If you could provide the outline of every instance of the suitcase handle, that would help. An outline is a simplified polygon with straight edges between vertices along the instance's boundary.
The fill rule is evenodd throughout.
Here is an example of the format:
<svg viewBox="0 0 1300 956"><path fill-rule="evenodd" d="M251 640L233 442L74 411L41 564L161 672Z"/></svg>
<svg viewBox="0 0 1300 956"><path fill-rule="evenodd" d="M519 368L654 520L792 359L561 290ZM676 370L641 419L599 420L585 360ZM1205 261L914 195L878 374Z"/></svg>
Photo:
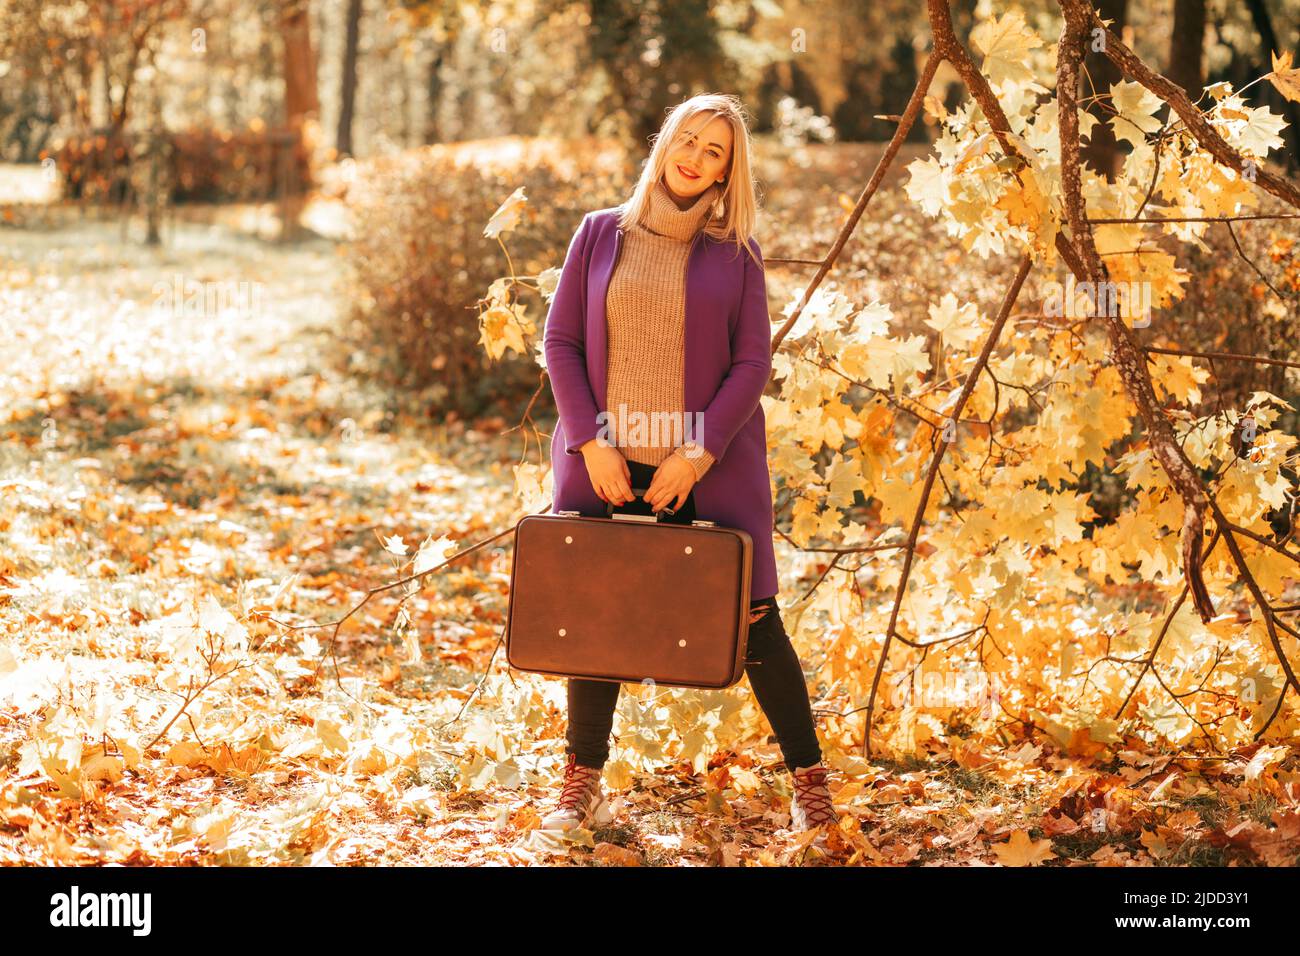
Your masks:
<svg viewBox="0 0 1300 956"><path fill-rule="evenodd" d="M613 503L606 501L606 516L615 519L650 521L659 522L659 515L671 515L676 512L672 507L666 507L655 513L654 517L643 515L617 515L613 513ZM633 497L644 499L644 495L648 492L648 488L634 488L632 490Z"/></svg>

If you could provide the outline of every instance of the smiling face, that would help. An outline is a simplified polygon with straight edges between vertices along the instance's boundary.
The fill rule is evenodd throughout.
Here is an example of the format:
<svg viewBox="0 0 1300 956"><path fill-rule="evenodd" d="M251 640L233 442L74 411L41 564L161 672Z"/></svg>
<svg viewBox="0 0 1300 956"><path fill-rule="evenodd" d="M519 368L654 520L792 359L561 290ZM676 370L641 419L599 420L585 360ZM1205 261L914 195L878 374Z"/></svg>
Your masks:
<svg viewBox="0 0 1300 956"><path fill-rule="evenodd" d="M664 177L667 187L675 196L687 199L697 196L712 184L725 178L731 163L733 136L730 124L720 116L713 116L701 129L699 125L707 114L702 114L690 119L676 141L668 146Z"/></svg>

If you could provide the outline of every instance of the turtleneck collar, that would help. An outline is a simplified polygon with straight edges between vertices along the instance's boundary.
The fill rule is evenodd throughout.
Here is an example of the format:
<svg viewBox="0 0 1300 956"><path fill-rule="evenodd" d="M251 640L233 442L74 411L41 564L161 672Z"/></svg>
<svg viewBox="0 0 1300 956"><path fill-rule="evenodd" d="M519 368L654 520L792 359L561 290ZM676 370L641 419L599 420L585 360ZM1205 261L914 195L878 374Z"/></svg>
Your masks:
<svg viewBox="0 0 1300 956"><path fill-rule="evenodd" d="M716 181L695 199L694 203L684 210L678 208L668 190L662 177L650 191L646 208L640 223L644 227L655 233L682 241L692 240L708 217L720 193L720 186Z"/></svg>

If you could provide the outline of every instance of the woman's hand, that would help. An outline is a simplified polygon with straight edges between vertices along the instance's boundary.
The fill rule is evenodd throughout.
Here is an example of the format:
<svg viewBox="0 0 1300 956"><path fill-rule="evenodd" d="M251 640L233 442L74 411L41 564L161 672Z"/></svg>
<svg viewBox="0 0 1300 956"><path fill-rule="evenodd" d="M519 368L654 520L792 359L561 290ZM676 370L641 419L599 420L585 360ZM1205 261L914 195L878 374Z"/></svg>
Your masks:
<svg viewBox="0 0 1300 956"><path fill-rule="evenodd" d="M601 500L619 507L633 500L630 470L623 454L614 446L601 444L598 439L593 438L580 447L593 489Z"/></svg>
<svg viewBox="0 0 1300 956"><path fill-rule="evenodd" d="M668 456L656 470L650 485L645 495L645 499L656 512L671 505L675 511L683 507L697 479L696 469L691 464L679 455L674 454Z"/></svg>

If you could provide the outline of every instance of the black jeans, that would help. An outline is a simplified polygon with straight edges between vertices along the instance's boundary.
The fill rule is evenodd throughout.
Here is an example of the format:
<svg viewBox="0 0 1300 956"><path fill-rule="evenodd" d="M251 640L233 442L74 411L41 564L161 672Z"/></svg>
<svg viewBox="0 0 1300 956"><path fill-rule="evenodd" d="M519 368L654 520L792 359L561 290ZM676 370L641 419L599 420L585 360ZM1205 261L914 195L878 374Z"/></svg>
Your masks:
<svg viewBox="0 0 1300 956"><path fill-rule="evenodd" d="M751 616L760 608L767 607L762 617L749 626L745 671L755 695L776 736L787 770L818 764L822 756L802 668L781 620L775 595L750 600ZM566 753L574 753L578 764L600 768L607 761L614 714L622 684L616 682L570 678L567 687L568 717ZM648 488L656 468L629 460L633 488ZM660 520L688 523L696 518L693 490L680 510ZM650 506L640 498L616 509L621 513L651 514Z"/></svg>

